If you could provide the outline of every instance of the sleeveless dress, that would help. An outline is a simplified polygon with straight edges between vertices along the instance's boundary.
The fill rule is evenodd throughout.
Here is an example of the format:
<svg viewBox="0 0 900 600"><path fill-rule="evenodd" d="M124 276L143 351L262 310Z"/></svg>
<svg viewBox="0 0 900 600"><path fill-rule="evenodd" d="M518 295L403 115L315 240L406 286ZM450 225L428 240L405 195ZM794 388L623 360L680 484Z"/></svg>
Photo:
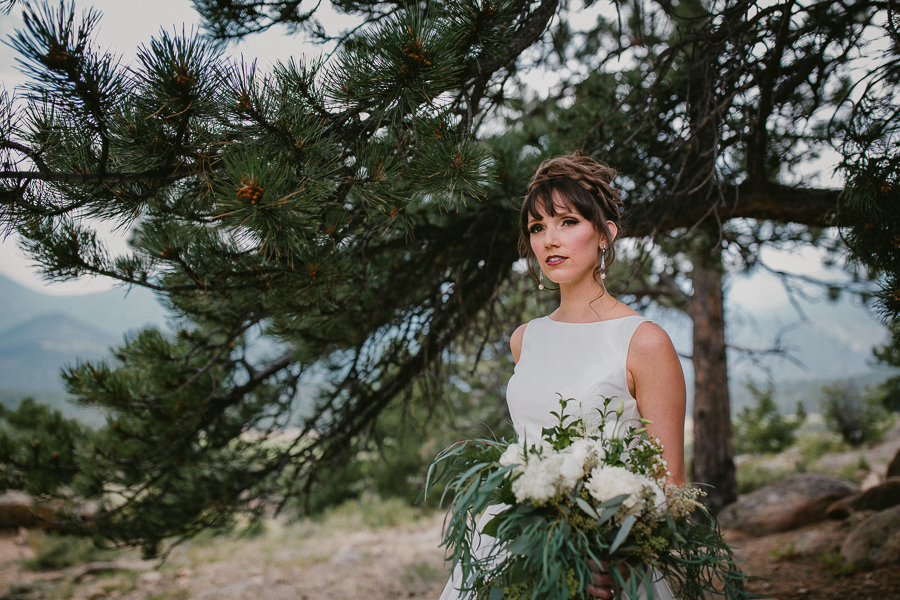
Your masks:
<svg viewBox="0 0 900 600"><path fill-rule="evenodd" d="M594 409L602 407L604 397L613 397L626 403L621 419L640 418L638 407L628 388L626 362L631 339L638 326L651 320L638 315L590 323L566 323L543 317L529 322L525 330L519 360L507 385L507 402L517 436L521 440L539 440L543 428L555 426L557 419L549 413L559 409L559 395L577 400L568 404L566 412L590 420L599 413ZM460 594L461 572L458 567L453 573L439 600L469 600L471 594ZM657 577L653 585L653 600L675 600L666 582ZM481 557L486 555L495 540L491 536L479 535L475 554ZM488 508L478 521L478 530L505 506L497 505ZM633 600L644 600L646 592L642 594Z"/></svg>

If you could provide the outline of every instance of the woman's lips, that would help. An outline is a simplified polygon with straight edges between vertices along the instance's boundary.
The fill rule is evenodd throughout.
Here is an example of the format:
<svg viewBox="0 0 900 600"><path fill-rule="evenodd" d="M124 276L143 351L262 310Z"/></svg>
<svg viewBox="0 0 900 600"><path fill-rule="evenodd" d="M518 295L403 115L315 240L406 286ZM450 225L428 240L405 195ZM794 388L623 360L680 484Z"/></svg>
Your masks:
<svg viewBox="0 0 900 600"><path fill-rule="evenodd" d="M566 257L554 255L546 258L546 264L550 266L556 266L560 264L567 259Z"/></svg>

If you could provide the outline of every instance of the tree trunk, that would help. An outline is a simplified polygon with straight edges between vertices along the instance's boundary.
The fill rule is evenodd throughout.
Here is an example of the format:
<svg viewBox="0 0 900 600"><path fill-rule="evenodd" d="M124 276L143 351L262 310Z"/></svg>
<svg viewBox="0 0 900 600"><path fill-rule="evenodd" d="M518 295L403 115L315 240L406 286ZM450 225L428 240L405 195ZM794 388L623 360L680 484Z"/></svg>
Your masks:
<svg viewBox="0 0 900 600"><path fill-rule="evenodd" d="M721 255L718 251L710 254L708 249L698 249L692 258L694 266L692 275L693 293L688 312L693 324L693 364L695 375L693 410L694 448L691 475L692 481L708 484L713 487L703 487L707 494L703 503L715 512L736 499L737 493L733 454L726 354Z"/></svg>

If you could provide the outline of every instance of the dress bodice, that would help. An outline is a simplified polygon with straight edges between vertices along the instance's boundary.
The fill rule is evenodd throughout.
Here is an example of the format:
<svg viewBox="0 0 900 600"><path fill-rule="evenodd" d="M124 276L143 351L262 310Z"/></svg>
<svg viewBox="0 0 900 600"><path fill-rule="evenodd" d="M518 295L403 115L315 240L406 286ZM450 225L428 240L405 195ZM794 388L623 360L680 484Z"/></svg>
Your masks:
<svg viewBox="0 0 900 600"><path fill-rule="evenodd" d="M628 389L626 362L631 339L638 326L650 319L637 315L625 317L590 323L576 323L560 322L544 317L530 321L525 329L520 356L507 387L507 403L518 437L537 441L543 428L551 427L558 422L549 412L559 410L559 395L577 400L567 406L566 413L590 420L600 420L596 409L602 407L604 397L614 398L611 407L615 407L621 399L626 404L621 419L640 418L637 402Z"/></svg>

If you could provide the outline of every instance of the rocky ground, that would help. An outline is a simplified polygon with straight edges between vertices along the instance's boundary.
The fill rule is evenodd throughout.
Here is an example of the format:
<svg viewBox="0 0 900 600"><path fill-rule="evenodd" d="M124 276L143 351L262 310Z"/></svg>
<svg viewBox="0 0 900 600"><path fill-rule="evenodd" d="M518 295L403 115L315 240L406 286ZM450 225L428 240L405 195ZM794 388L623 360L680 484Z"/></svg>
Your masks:
<svg viewBox="0 0 900 600"><path fill-rule="evenodd" d="M25 536L9 533L0 538L0 596L6 599L56 598L153 600L172 599L254 599L331 600L364 598L368 600L437 599L448 574L439 545L441 516L429 516L413 521L375 529L343 527L338 523L281 525L270 522L265 533L251 539L205 538L177 548L162 566L120 556L111 564L81 565L58 571L31 571L21 563L33 553ZM829 521L790 532L754 538L730 532L726 535L745 559L744 572L765 579L750 583L749 590L783 600L879 600L900 599L900 569L896 564L871 571L845 572L834 551L849 523ZM100 567L116 565L116 570L104 570Z"/></svg>
<svg viewBox="0 0 900 600"><path fill-rule="evenodd" d="M253 536L205 536L175 548L165 562L145 562L128 553L102 557L84 555L82 560L66 568L38 570L29 561L37 554L48 555L47 535L32 531L0 531L0 600L113 599L145 600L230 599L353 600L437 599L449 573L440 546L442 515L423 514L403 504L368 500L334 510L320 520L288 523L273 520ZM750 581L749 591L781 600L900 600L900 562L872 570L855 570L838 555L841 543L865 515L859 514L844 520L827 520L790 531L756 537L735 531L726 531L726 537L744 560L743 572L761 579ZM837 470L864 463L871 466L870 474L858 473L860 481L880 472L900 447L900 425L878 446L831 458Z"/></svg>

